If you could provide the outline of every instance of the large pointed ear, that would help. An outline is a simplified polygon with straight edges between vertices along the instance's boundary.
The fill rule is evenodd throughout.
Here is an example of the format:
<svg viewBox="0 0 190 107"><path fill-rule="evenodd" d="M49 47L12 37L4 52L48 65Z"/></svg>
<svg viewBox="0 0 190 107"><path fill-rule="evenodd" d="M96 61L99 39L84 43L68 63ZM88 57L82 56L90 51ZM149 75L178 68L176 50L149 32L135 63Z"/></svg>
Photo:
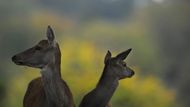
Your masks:
<svg viewBox="0 0 190 107"><path fill-rule="evenodd" d="M125 60L127 56L128 56L132 49L131 48L117 55L116 58L120 60Z"/></svg>
<svg viewBox="0 0 190 107"><path fill-rule="evenodd" d="M52 44L54 43L54 39L55 39L54 33L51 27L49 25L47 28L47 34L46 32L47 38L49 43Z"/></svg>
<svg viewBox="0 0 190 107"><path fill-rule="evenodd" d="M104 64L108 64L106 63L109 62L111 58L111 52L108 50L104 60Z"/></svg>

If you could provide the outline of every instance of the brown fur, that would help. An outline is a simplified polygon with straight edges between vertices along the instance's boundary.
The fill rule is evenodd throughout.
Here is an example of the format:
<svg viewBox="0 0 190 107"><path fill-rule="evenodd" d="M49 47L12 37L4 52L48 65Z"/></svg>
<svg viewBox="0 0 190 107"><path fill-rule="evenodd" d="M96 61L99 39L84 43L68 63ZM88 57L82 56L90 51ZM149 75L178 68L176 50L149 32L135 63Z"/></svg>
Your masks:
<svg viewBox="0 0 190 107"><path fill-rule="evenodd" d="M26 91L23 102L23 106L26 107L47 107L47 104L46 97L42 81L41 77L37 77L39 78L34 79L29 83L28 88ZM67 88L68 93L67 93L70 98L70 101L71 105L74 105L72 94L69 89L69 87L65 87L66 88ZM63 84L66 86L68 85L63 81Z"/></svg>

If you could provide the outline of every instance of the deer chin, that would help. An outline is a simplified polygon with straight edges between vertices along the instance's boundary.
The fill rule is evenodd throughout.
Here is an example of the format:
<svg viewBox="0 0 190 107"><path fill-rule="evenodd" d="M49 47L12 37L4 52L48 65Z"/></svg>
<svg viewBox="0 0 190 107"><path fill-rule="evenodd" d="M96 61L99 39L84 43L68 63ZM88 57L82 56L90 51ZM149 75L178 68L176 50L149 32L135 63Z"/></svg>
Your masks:
<svg viewBox="0 0 190 107"><path fill-rule="evenodd" d="M17 61L13 60L13 62L17 65L23 65L24 63L22 61L18 61L17 59Z"/></svg>
<svg viewBox="0 0 190 107"><path fill-rule="evenodd" d="M14 62L16 65L25 66L29 67L42 69L44 65L40 64L41 65L33 64L28 64L21 61L14 61Z"/></svg>
<svg viewBox="0 0 190 107"><path fill-rule="evenodd" d="M17 65L24 65L24 62L20 60L13 60L13 62Z"/></svg>
<svg viewBox="0 0 190 107"><path fill-rule="evenodd" d="M26 64L22 66L26 66L34 68L42 69L44 66L43 64Z"/></svg>

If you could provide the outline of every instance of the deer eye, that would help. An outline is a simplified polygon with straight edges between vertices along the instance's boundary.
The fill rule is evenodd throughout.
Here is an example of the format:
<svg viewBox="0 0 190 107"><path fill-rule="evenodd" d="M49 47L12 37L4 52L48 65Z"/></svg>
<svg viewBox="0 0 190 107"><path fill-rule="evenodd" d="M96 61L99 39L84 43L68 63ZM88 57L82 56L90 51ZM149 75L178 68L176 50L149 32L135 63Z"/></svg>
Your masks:
<svg viewBox="0 0 190 107"><path fill-rule="evenodd" d="M35 50L41 50L43 48L39 46L37 46L36 45Z"/></svg>
<svg viewBox="0 0 190 107"><path fill-rule="evenodd" d="M125 62L122 62L122 64L125 68L127 66Z"/></svg>

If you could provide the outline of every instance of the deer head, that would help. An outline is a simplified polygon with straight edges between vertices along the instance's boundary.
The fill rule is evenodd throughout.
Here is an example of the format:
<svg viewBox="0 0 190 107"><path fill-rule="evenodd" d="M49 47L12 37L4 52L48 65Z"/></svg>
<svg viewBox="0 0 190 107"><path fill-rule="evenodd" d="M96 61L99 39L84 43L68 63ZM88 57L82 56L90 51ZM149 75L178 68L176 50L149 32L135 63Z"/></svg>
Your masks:
<svg viewBox="0 0 190 107"><path fill-rule="evenodd" d="M47 32L47 40L42 40L36 45L31 48L28 49L22 52L17 54L12 57L12 60L15 64L20 65L32 67L37 68L42 68L48 64L50 62L54 61L56 57L55 58L55 54L59 55L59 56L61 55L57 53L60 53L58 45L55 41L55 39L53 31L51 27L49 26L48 25Z"/></svg>
<svg viewBox="0 0 190 107"><path fill-rule="evenodd" d="M108 72L105 72L106 74L111 76L114 77L118 78L119 80L122 79L129 77L132 77L134 75L134 71L130 68L127 65L125 61L124 63L124 61L131 51L133 49L129 49L119 54L115 57L112 57L111 53L112 52L108 51L105 57L104 64L105 62L105 68L109 70L105 70Z"/></svg>

